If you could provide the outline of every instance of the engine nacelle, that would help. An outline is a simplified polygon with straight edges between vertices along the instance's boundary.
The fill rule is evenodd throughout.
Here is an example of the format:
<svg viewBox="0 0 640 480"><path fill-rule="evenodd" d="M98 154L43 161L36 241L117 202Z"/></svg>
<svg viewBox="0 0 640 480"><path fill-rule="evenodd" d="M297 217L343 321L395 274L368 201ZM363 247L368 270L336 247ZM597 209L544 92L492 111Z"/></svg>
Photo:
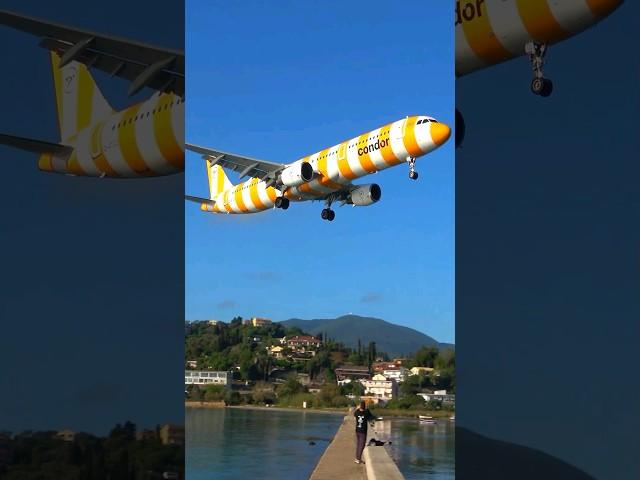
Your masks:
<svg viewBox="0 0 640 480"><path fill-rule="evenodd" d="M381 189L379 185L375 184L365 185L359 186L353 190L350 194L350 203L356 206L366 206L370 205L379 201L381 197Z"/></svg>
<svg viewBox="0 0 640 480"><path fill-rule="evenodd" d="M279 184L289 187L297 187L312 180L314 174L312 165L307 162L299 162L284 169L281 173L278 179Z"/></svg>

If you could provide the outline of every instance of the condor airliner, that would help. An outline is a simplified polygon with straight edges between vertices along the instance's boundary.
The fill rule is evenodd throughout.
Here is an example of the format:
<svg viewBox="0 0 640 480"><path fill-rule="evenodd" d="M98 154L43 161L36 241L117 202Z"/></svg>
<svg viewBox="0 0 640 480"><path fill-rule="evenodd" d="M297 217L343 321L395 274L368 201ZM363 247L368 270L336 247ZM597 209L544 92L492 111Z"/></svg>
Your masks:
<svg viewBox="0 0 640 480"><path fill-rule="evenodd" d="M476 71L520 56L528 55L533 76L530 87L534 94L546 97L552 93L553 83L543 73L544 59L551 45L573 36L596 24L614 11L622 4L624 0L455 0L455 46L456 76L460 77ZM464 132L464 123L461 114L456 110L456 146L461 143Z"/></svg>
<svg viewBox="0 0 640 480"><path fill-rule="evenodd" d="M436 149L447 141L451 132L448 126L429 116L409 116L404 119L386 125L286 165L251 158L194 145L186 144L186 149L202 154L206 162L210 193L209 199L190 196L185 198L200 204L201 211L231 214L248 214L275 208L287 209L291 201L319 200L326 202L321 214L323 220L333 221L336 213L330 208L334 202L356 206L367 206L381 200L381 189L377 184L355 185L350 181L407 162L409 169L409 177L414 180L419 178L414 166L416 159ZM241 178L249 176L249 180L237 185L231 184L222 167L239 172Z"/></svg>
<svg viewBox="0 0 640 480"><path fill-rule="evenodd" d="M61 142L56 143L4 134L0 134L0 143L39 154L38 168L43 171L78 176L125 178L138 178L173 174L184 170L184 54L180 51L160 48L80 30L0 10L0 23L43 38L39 45L50 51ZM115 112L103 97L88 68L101 70L130 81L129 95L133 95L146 86L156 91L149 99Z"/></svg>

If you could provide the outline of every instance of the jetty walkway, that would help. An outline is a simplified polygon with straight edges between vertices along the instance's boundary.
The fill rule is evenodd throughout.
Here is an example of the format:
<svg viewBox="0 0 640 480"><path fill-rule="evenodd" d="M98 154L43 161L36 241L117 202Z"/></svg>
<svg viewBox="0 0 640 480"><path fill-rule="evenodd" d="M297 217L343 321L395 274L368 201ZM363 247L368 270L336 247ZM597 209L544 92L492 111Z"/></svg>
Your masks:
<svg viewBox="0 0 640 480"><path fill-rule="evenodd" d="M355 419L351 411L345 417L335 436L321 457L309 480L405 480L384 447L365 447L363 455L364 464L358 464L354 463L356 442L355 433ZM366 443L370 440L373 429L369 427Z"/></svg>

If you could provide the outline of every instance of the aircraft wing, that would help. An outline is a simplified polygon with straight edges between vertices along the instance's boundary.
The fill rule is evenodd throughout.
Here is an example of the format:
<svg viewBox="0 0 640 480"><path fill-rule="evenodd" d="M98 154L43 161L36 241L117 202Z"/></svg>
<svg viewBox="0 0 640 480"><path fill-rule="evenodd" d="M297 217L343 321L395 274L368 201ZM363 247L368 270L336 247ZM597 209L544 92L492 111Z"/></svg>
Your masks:
<svg viewBox="0 0 640 480"><path fill-rule="evenodd" d="M16 136L4 134L0 134L0 145L5 145L38 154L59 154L57 155L70 154L73 150L73 148L65 145Z"/></svg>
<svg viewBox="0 0 640 480"><path fill-rule="evenodd" d="M117 76L130 81L129 95L133 95L146 86L159 91L171 92L184 97L185 84L184 79L185 70L184 51L153 46L128 40L70 27L0 9L0 23L42 38L39 46L55 51L61 55L61 66L71 61L78 61L89 67L104 71L113 76Z"/></svg>
<svg viewBox="0 0 640 480"><path fill-rule="evenodd" d="M213 200L205 198L195 196L185 195L185 199L199 204L207 204L212 206L216 203Z"/></svg>
<svg viewBox="0 0 640 480"><path fill-rule="evenodd" d="M285 165L277 163L234 154L198 146L186 143L185 149L204 155L202 157L211 160L214 164L218 164L224 168L230 169L240 173L240 178L247 176L260 178L261 180L275 179L276 173L285 168Z"/></svg>

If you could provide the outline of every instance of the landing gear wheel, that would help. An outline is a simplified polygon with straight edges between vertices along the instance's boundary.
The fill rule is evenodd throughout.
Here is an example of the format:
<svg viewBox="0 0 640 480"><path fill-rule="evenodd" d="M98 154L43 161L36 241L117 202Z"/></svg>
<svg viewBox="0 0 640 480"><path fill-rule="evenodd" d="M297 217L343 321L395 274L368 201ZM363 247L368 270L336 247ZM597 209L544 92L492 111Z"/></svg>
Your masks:
<svg viewBox="0 0 640 480"><path fill-rule="evenodd" d="M326 208L322 210L321 214L321 218L324 220L333 221L335 217L335 212L328 208Z"/></svg>
<svg viewBox="0 0 640 480"><path fill-rule="evenodd" d="M531 83L531 90L534 94L539 95L542 93L544 86L544 79L542 78L534 78Z"/></svg>
<svg viewBox="0 0 640 480"><path fill-rule="evenodd" d="M544 79L544 83L542 92L539 94L543 97L547 97L550 96L553 90L553 85L552 81L548 79Z"/></svg>
<svg viewBox="0 0 640 480"><path fill-rule="evenodd" d="M413 171L409 173L409 177L413 180L417 180L419 175L418 176L418 172L414 171Z"/></svg>
<svg viewBox="0 0 640 480"><path fill-rule="evenodd" d="M277 197L275 201L275 207L278 208L285 210L289 208L290 203L289 199L288 199L284 197Z"/></svg>
<svg viewBox="0 0 640 480"><path fill-rule="evenodd" d="M541 78L534 78L531 83L531 89L534 94L539 95L543 97L548 97L552 93L553 89L553 84L551 80L545 78L539 77Z"/></svg>

